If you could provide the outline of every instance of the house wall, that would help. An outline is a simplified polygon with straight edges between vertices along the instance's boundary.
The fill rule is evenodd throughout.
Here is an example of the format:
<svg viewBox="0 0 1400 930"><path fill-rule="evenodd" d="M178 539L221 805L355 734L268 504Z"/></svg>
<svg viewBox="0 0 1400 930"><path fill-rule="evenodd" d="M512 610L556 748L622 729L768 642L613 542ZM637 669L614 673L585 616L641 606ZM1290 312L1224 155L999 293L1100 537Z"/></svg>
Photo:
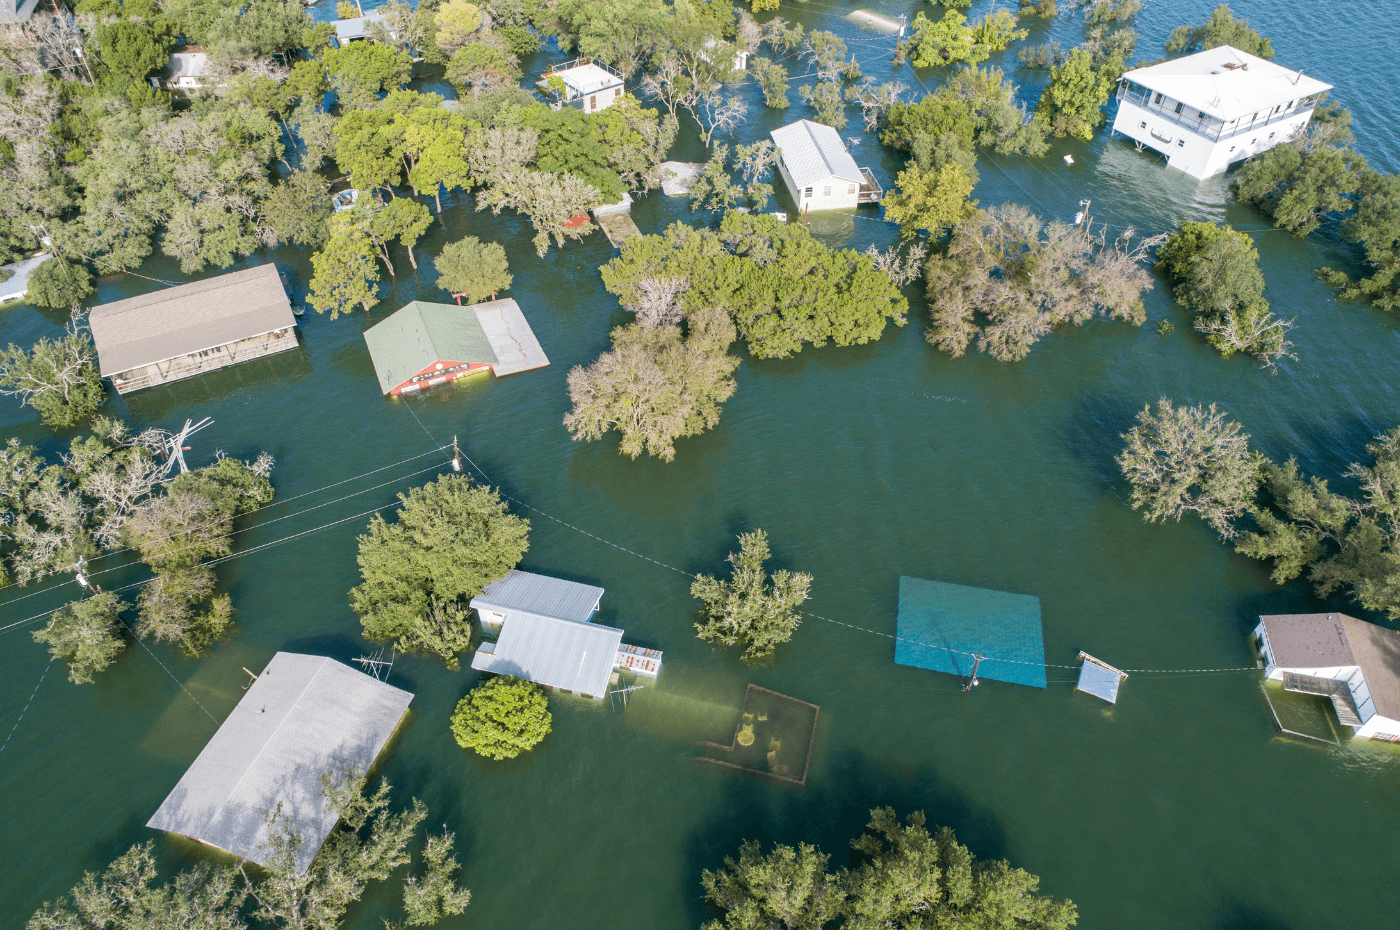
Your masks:
<svg viewBox="0 0 1400 930"><path fill-rule="evenodd" d="M618 83L600 90L572 97L567 101L568 105L588 113L598 112L607 108L622 98L624 89L622 83Z"/></svg>
<svg viewBox="0 0 1400 930"><path fill-rule="evenodd" d="M1354 728L1356 737L1374 739L1390 742L1400 742L1400 721L1377 714L1368 719L1360 728Z"/></svg>
<svg viewBox="0 0 1400 930"><path fill-rule="evenodd" d="M806 188L797 187L781 156L778 157L778 165L780 173L788 190L800 213L805 209L814 211L853 208L859 204L860 182L834 177L829 177Z"/></svg>
<svg viewBox="0 0 1400 930"><path fill-rule="evenodd" d="M112 376L113 386L122 394L159 384L175 381L256 358L296 348L298 344L294 326L279 331L253 337L177 358L132 369Z"/></svg>
<svg viewBox="0 0 1400 930"><path fill-rule="evenodd" d="M1350 690L1363 724L1362 728L1353 728L1359 736L1370 725L1371 719L1377 716L1375 705L1362 671L1359 666L1317 667L1279 667L1275 661L1264 626L1261 622L1255 629L1254 634L1266 663L1266 679L1281 681L1285 672L1345 682ZM1390 731L1400 738L1400 728Z"/></svg>
<svg viewBox="0 0 1400 930"><path fill-rule="evenodd" d="M1141 105L1132 99L1120 96L1112 130L1166 156L1170 166L1202 180L1220 174L1232 164L1268 150L1290 138L1309 123L1313 110L1311 106L1270 122L1268 113L1263 111L1259 120L1244 119L1225 124L1219 131L1224 137L1216 141L1175 120L1199 120L1199 111L1183 104L1181 114L1175 114L1176 101L1153 92L1151 107ZM1206 123L1214 128L1220 126L1219 121L1210 122L1209 116Z"/></svg>
<svg viewBox="0 0 1400 930"><path fill-rule="evenodd" d="M441 360L426 367L416 375L390 390L389 395L395 396L405 393L411 393L430 386L489 371L494 367L487 363Z"/></svg>

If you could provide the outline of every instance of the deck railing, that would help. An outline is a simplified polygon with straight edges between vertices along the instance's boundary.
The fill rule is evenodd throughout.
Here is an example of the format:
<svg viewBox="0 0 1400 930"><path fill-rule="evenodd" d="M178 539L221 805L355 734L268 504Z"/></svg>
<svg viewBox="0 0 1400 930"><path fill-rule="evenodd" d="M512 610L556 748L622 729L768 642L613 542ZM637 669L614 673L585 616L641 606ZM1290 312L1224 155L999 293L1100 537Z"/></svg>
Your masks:
<svg viewBox="0 0 1400 930"><path fill-rule="evenodd" d="M1331 699L1340 723L1350 726L1359 726L1363 724L1349 686L1342 681L1288 672L1283 672L1283 688L1288 691L1325 696Z"/></svg>
<svg viewBox="0 0 1400 930"><path fill-rule="evenodd" d="M860 169L863 179L859 189L858 203L874 203L881 200L883 192L881 187L874 177L869 168L861 167Z"/></svg>
<svg viewBox="0 0 1400 930"><path fill-rule="evenodd" d="M1220 141L1251 132L1291 118L1314 108L1316 102L1309 98L1300 99L1293 107L1284 109L1260 119L1256 119L1232 126L1214 117L1197 112L1197 117L1193 119L1175 111L1176 102L1164 96L1161 103L1151 103L1156 92L1146 89L1140 94L1129 89L1128 82L1120 83L1117 100L1126 100L1196 134L1213 141Z"/></svg>

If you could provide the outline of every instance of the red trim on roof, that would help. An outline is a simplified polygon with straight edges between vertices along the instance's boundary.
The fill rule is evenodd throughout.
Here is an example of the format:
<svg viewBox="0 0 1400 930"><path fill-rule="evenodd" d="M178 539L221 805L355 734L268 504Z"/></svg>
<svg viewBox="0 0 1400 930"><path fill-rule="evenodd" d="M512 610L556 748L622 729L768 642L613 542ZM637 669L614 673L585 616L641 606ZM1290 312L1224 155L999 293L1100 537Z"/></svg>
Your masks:
<svg viewBox="0 0 1400 930"><path fill-rule="evenodd" d="M414 376L387 392L393 397L405 393L412 393L429 386L477 374L484 369L489 371L494 367L489 363L442 360L428 366Z"/></svg>

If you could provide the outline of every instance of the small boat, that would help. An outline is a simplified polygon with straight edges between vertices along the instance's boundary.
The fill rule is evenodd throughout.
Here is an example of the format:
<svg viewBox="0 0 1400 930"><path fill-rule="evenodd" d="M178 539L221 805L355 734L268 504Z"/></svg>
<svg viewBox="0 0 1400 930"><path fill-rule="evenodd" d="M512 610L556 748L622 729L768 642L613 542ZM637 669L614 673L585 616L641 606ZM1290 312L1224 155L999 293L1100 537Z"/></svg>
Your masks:
<svg viewBox="0 0 1400 930"><path fill-rule="evenodd" d="M337 213L351 208L357 203L360 195L359 191L355 189L350 189L333 194L331 200L333 208Z"/></svg>

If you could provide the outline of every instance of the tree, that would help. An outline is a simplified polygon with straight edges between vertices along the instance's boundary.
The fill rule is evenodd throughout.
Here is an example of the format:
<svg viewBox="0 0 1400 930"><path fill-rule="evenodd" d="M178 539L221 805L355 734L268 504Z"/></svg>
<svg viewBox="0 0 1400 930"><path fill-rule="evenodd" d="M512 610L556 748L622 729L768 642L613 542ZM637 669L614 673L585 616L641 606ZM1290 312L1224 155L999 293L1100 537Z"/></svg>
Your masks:
<svg viewBox="0 0 1400 930"><path fill-rule="evenodd" d="M448 0L436 7L434 18L436 26L436 44L443 54L449 56L474 39L483 25L484 19L480 7L466 0Z"/></svg>
<svg viewBox="0 0 1400 930"><path fill-rule="evenodd" d="M342 20L358 18L361 14L357 5L349 0L338 0L335 7L336 18Z"/></svg>
<svg viewBox="0 0 1400 930"><path fill-rule="evenodd" d="M801 99L816 111L817 121L831 126L839 130L845 128L847 121L844 111L845 103L841 88L837 83L829 81L820 81L813 85L803 85L798 88Z"/></svg>
<svg viewBox="0 0 1400 930"><path fill-rule="evenodd" d="M511 676L495 677L475 687L458 704L451 720L451 730L458 744L463 748L497 761L514 758L538 745L551 731L552 718L543 689L533 682Z"/></svg>
<svg viewBox="0 0 1400 930"><path fill-rule="evenodd" d="M791 105L787 94L789 72L784 66L770 59L756 57L750 60L750 67L753 75L764 95L766 107L773 109L786 109Z"/></svg>
<svg viewBox="0 0 1400 930"><path fill-rule="evenodd" d="M499 243L483 243L474 236L467 236L443 247L433 264L439 275L438 283L461 303L464 296L470 304L480 302L489 294L494 301L497 292L507 290L511 285L513 277L509 272L505 251Z"/></svg>
<svg viewBox="0 0 1400 930"><path fill-rule="evenodd" d="M525 170L504 172L493 179L486 189L479 194L477 210L490 208L495 215L508 206L527 216L536 231L533 242L538 255L542 257L547 253L551 239L561 248L567 239L583 237L594 228L586 220L585 211L606 201L595 187L570 172L556 174L544 171ZM577 222L577 217L583 217L583 222Z"/></svg>
<svg viewBox="0 0 1400 930"><path fill-rule="evenodd" d="M351 42L340 48L326 50L321 57L338 98L344 106L362 109L372 107L377 101L380 93L400 87L410 81L412 61L408 53L373 42Z"/></svg>
<svg viewBox="0 0 1400 930"><path fill-rule="evenodd" d="M113 592L105 592L89 598L73 602L55 611L46 627L32 633L34 641L48 645L53 658L62 660L69 666L69 680L77 684L92 682L93 676L107 668L126 647L119 613L128 606Z"/></svg>
<svg viewBox="0 0 1400 930"><path fill-rule="evenodd" d="M72 326L61 339L41 338L28 352L12 343L8 348L0 351L0 394L19 397L22 403L34 407L46 425L56 429L71 428L91 417L105 400L105 389L95 361L95 348L88 332Z"/></svg>
<svg viewBox="0 0 1400 930"><path fill-rule="evenodd" d="M1317 229L1324 215L1351 209L1354 205L1352 195L1360 186L1367 169L1365 159L1353 150L1330 146L1309 147L1291 142L1278 146L1246 162L1231 182L1231 192L1242 202L1256 207L1277 226L1300 238L1305 237Z"/></svg>
<svg viewBox="0 0 1400 930"><path fill-rule="evenodd" d="M432 223L432 216L427 207L409 198L395 198L378 210L369 210L358 205L350 211L363 226L392 277L396 275L388 251L389 245L397 239L406 249L412 266L416 270L417 264L413 249L417 241Z"/></svg>
<svg viewBox="0 0 1400 930"><path fill-rule="evenodd" d="M1366 254L1366 266L1373 274L1355 281L1343 272L1328 268L1320 269L1318 273L1328 283L1342 288L1342 299L1369 299L1377 309L1393 310L1400 306L1400 279L1396 276L1400 268L1400 177L1369 170L1364 172L1357 192L1355 213L1344 222L1343 231L1345 237L1362 245Z"/></svg>
<svg viewBox="0 0 1400 930"><path fill-rule="evenodd" d="M660 166L666 159L677 134L678 124L677 118L641 106L632 94L626 94L605 109L590 116L594 134L607 153L607 163L627 190L653 189L660 185Z"/></svg>
<svg viewBox="0 0 1400 930"><path fill-rule="evenodd" d="M367 232L336 215L332 219L330 236L324 248L312 256L313 273L307 300L318 312L331 314L332 321L342 313L349 313L357 303L367 312L377 299L377 287L379 280L372 243Z"/></svg>
<svg viewBox="0 0 1400 930"><path fill-rule="evenodd" d="M91 274L84 263L67 263L63 258L54 257L42 263L30 273L27 282L26 302L56 310L75 308L85 299L95 293Z"/></svg>
<svg viewBox="0 0 1400 930"><path fill-rule="evenodd" d="M535 165L541 172L571 175L596 189L600 203L612 203L620 199L623 189L620 179L609 163L609 153L595 133L593 118L569 106L556 111L542 104L536 104L522 114L523 125L538 132Z"/></svg>
<svg viewBox="0 0 1400 930"><path fill-rule="evenodd" d="M446 70L446 79L456 87L468 89L473 96L500 87L513 86L519 81L521 73L517 59L508 47L491 42L481 41L462 46L451 57Z"/></svg>
<svg viewBox="0 0 1400 930"><path fill-rule="evenodd" d="M881 139L885 144L917 154L920 147L965 151L970 156L975 148L991 148L1003 155L1020 154L1038 158L1048 150L1046 139L1047 124L1040 118L1030 118L1017 100L1017 86L1006 80L1001 69L965 67L952 75L944 85L915 103L889 102ZM941 161L931 167L941 167Z"/></svg>
<svg viewBox="0 0 1400 930"><path fill-rule="evenodd" d="M937 21L929 20L921 11L917 13L912 25L912 36L907 45L900 47L907 52L911 64L920 69L961 62L975 63L985 60L989 55L974 44L973 29L967 25L965 14L947 8L942 19Z"/></svg>
<svg viewBox="0 0 1400 930"><path fill-rule="evenodd" d="M447 475L398 497L403 501L396 523L390 524L376 513L359 542L358 561L363 582L350 592L351 606L360 617L365 637L374 642L393 641L400 651L434 655L455 671L459 666L456 654L467 649L472 635L467 603L493 581L503 578L520 560L528 547L529 522L509 513L495 488L473 485L466 477Z"/></svg>
<svg viewBox="0 0 1400 930"><path fill-rule="evenodd" d="M326 242L328 235L328 221L332 212L325 180L311 170L304 168L293 172L282 182L274 185L260 205L263 221L271 233L270 237L272 246L284 242L307 248L319 248Z"/></svg>
<svg viewBox="0 0 1400 930"><path fill-rule="evenodd" d="M454 834L444 829L443 834L427 836L422 858L424 869L423 875L409 876L404 882L404 907L406 914L406 923L410 926L427 926L435 924L445 917L461 914L470 902L470 891L457 886L455 873L460 869L454 854Z"/></svg>
<svg viewBox="0 0 1400 930"><path fill-rule="evenodd" d="M1154 409L1149 404L1138 414L1135 425L1123 436L1127 444L1116 460L1132 488L1131 501L1134 510L1143 510L1147 522L1179 521L1187 512L1199 515L1225 541L1236 536L1235 520L1251 509L1258 488L1261 460L1248 449L1248 434L1243 433L1239 424L1212 406L1179 406L1162 397Z"/></svg>
<svg viewBox="0 0 1400 930"><path fill-rule="evenodd" d="M808 599L812 578L808 573L779 570L770 579L763 565L771 555L765 532L761 529L739 535L740 553L729 553L728 560L733 566L733 574L729 580L720 580L707 575L699 575L691 587L692 596L701 601L703 621L695 624L700 641L743 647L741 658L747 664L771 658L777 645L789 641L800 622L798 607Z"/></svg>
<svg viewBox="0 0 1400 930"><path fill-rule="evenodd" d="M1169 55L1190 53L1228 45L1267 60L1273 58L1271 42L1250 28L1247 20L1235 18L1228 5L1221 3L1212 13L1206 22L1199 26L1184 25L1175 27L1164 48Z"/></svg>
<svg viewBox="0 0 1400 930"><path fill-rule="evenodd" d="M973 181L959 164L948 162L937 172L925 172L916 165L902 171L896 182L896 190L884 199L885 218L899 224L902 238L912 238L921 230L934 238L976 212L976 202L970 199Z"/></svg>
<svg viewBox="0 0 1400 930"><path fill-rule="evenodd" d="M701 930L768 930L775 927L793 930L819 930L837 920L846 901L838 877L825 871L830 858L809 844L799 843L797 849L779 844L766 856L757 840L741 844L738 861L726 856L722 870L702 872L702 886L707 900L724 912L722 918L706 923Z"/></svg>
<svg viewBox="0 0 1400 930"><path fill-rule="evenodd" d="M1121 60L1097 68L1090 52L1081 47L1070 51L1064 63L1051 69L1051 81L1043 93L1037 108L1037 115L1044 119L1053 135L1087 140L1092 138L1094 129L1104 121L1103 110L1122 70Z"/></svg>
<svg viewBox="0 0 1400 930"><path fill-rule="evenodd" d="M1263 295L1264 281L1258 266L1258 253L1247 234L1211 223L1185 222L1158 252L1157 268L1165 272L1173 283L1177 301L1198 313L1196 327L1225 358L1242 351L1256 356L1265 367L1274 365L1279 357L1292 354L1285 336L1291 324L1274 317Z"/></svg>

